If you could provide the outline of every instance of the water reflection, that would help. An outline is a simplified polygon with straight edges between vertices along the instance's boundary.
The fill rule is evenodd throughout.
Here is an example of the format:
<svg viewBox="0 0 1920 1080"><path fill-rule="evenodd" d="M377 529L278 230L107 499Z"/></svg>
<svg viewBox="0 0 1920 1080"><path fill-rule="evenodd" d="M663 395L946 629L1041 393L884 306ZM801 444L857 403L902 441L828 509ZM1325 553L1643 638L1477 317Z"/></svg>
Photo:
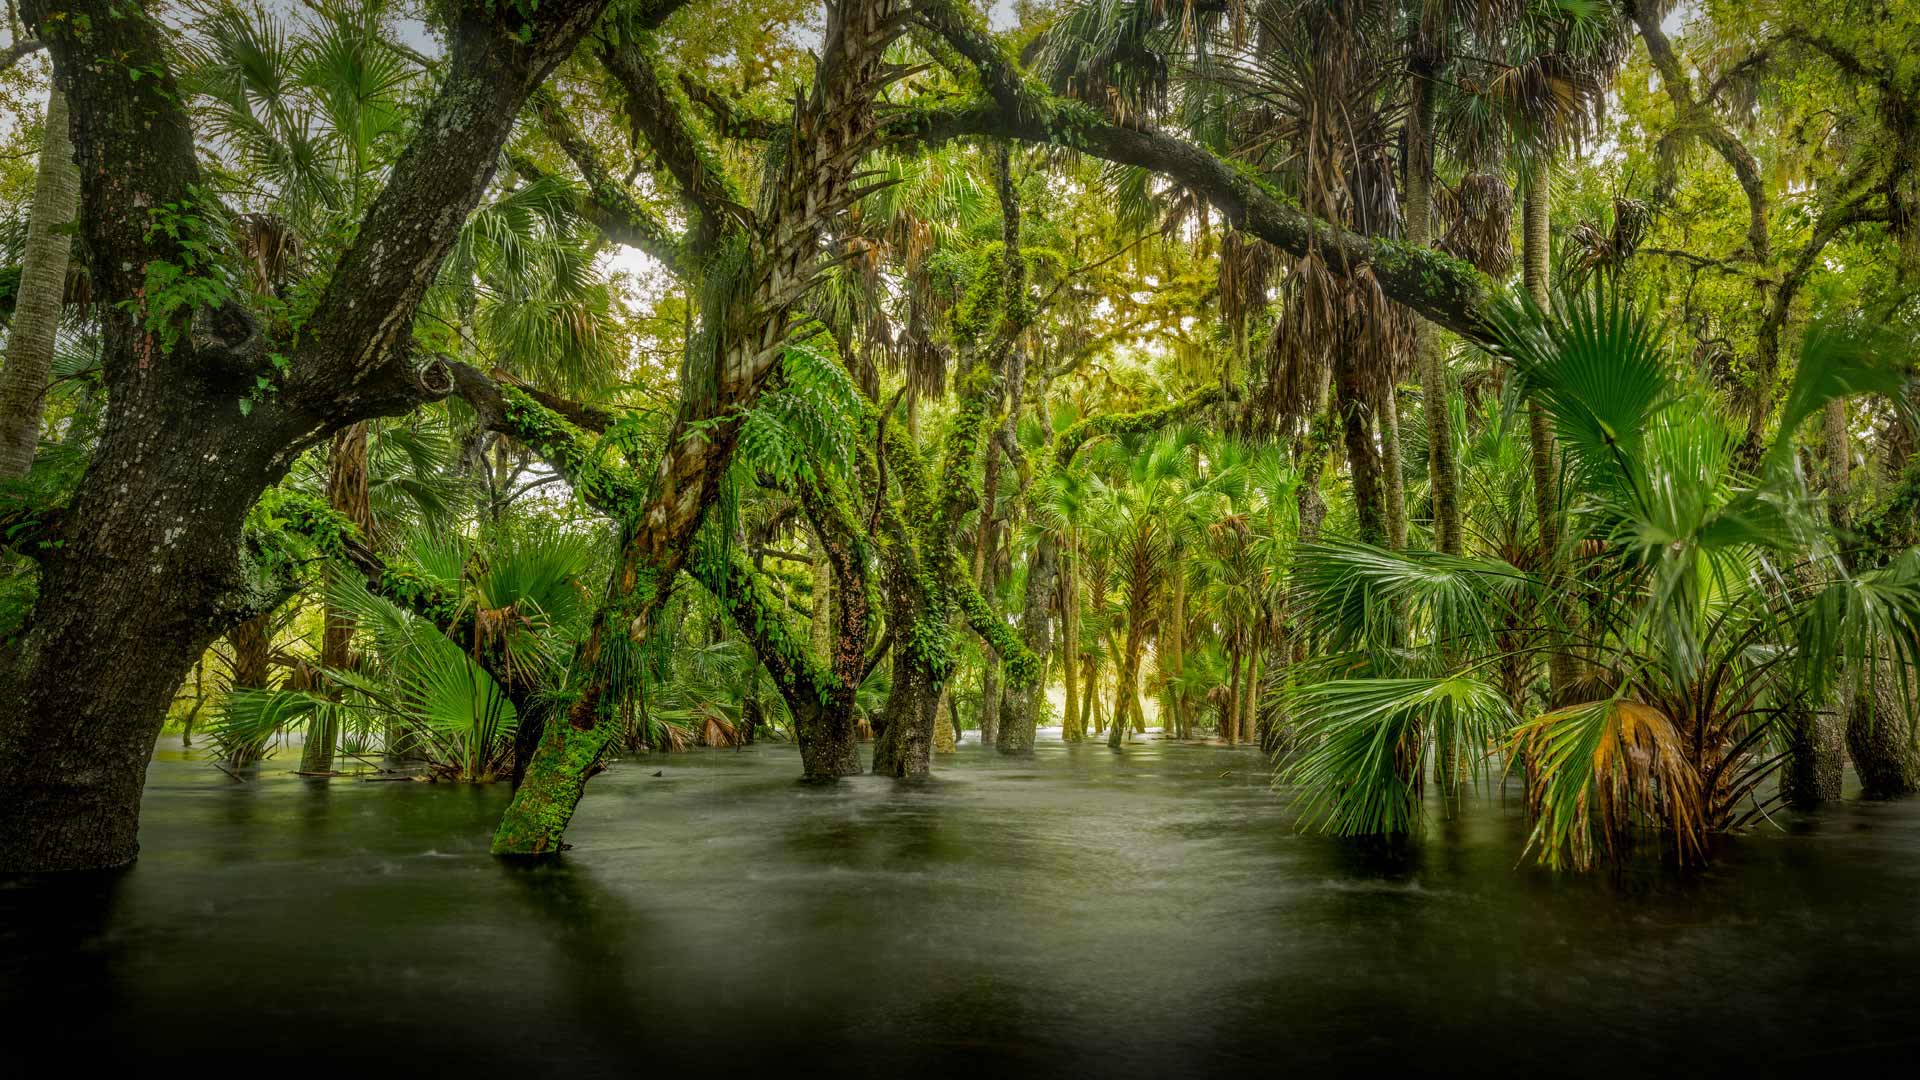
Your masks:
<svg viewBox="0 0 1920 1080"><path fill-rule="evenodd" d="M1002 761L969 746L930 784L906 787L866 776L825 788L800 787L791 747L673 756L623 764L598 781L571 834L577 849L555 866L505 866L484 854L503 788L292 780L269 768L244 786L184 759L154 764L138 867L118 876L0 887L0 1014L40 1037L0 1042L0 1055L56 1051L156 1065L300 1051L303 1066L430 1060L433 1068L587 1073L813 1071L875 1076L961 1068L998 1074L1220 1074L1309 1066L1552 1067L1575 1074L1646 1066L1774 1067L1799 1055L1863 1066L1913 1051L1920 972L1920 803L1850 804L1727 844L1712 869L1679 875L1648 852L1618 872L1569 879L1516 864L1525 833L1515 800L1474 802L1410 842L1358 842L1299 835L1254 752L1142 742L1115 756L1103 748L1047 746L1031 761Z"/></svg>

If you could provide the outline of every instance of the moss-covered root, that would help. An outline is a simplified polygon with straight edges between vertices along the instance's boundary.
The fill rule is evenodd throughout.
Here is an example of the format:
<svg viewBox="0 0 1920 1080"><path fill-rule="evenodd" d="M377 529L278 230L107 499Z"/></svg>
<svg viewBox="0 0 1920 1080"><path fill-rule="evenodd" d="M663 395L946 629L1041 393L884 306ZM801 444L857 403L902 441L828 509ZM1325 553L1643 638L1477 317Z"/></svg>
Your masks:
<svg viewBox="0 0 1920 1080"><path fill-rule="evenodd" d="M604 718L591 729L580 730L558 717L547 725L547 731L497 829L492 842L492 854L503 856L551 856L563 850L562 837L584 792L586 782L607 747L616 725Z"/></svg>

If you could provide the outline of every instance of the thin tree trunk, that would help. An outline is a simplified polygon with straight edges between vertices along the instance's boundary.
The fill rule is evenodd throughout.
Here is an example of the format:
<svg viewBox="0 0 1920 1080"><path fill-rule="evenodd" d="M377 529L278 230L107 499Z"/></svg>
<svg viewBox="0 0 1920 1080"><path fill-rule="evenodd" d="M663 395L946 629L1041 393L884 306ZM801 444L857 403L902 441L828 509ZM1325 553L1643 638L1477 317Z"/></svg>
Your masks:
<svg viewBox="0 0 1920 1080"><path fill-rule="evenodd" d="M1396 390L1390 383L1385 390L1385 398L1378 407L1381 434L1384 514L1387 543L1393 550L1404 550L1407 543L1404 472Z"/></svg>
<svg viewBox="0 0 1920 1080"><path fill-rule="evenodd" d="M1070 549L1061 560L1060 584L1064 609L1061 653L1064 688L1064 702L1062 723L1064 741L1080 741L1086 738L1086 719L1081 710L1079 668L1080 606L1074 563Z"/></svg>
<svg viewBox="0 0 1920 1080"><path fill-rule="evenodd" d="M195 704L183 720L182 735L182 749L191 749L193 726L205 702L204 656L194 662L193 677L195 689Z"/></svg>
<svg viewBox="0 0 1920 1080"><path fill-rule="evenodd" d="M63 228L73 221L78 200L79 176L70 139L67 99L57 87L50 92L45 112L44 133L4 371L0 373L0 481L27 475L38 447L59 323L61 319L72 238Z"/></svg>
<svg viewBox="0 0 1920 1080"><path fill-rule="evenodd" d="M1113 749L1119 749L1126 740L1139 708L1137 698L1137 660L1136 644L1130 631L1128 641L1116 672L1113 701L1113 714L1108 733L1108 746Z"/></svg>
<svg viewBox="0 0 1920 1080"><path fill-rule="evenodd" d="M1163 733L1176 738L1185 738L1187 725L1183 684L1186 625L1185 606L1187 582L1185 573L1176 555L1172 572L1173 584L1170 603L1169 634L1166 640L1169 647L1169 661L1173 682L1173 691L1169 696L1171 700L1170 716L1163 720Z"/></svg>
<svg viewBox="0 0 1920 1080"><path fill-rule="evenodd" d="M1255 745L1259 744L1258 720L1259 682L1264 644L1262 635L1256 628L1253 645L1248 654L1245 690L1245 704L1242 709L1240 723L1240 742Z"/></svg>
<svg viewBox="0 0 1920 1080"><path fill-rule="evenodd" d="M1229 745L1238 745L1240 733L1240 712L1242 703L1241 682L1244 654L1237 640L1231 647L1231 652L1226 719L1223 732Z"/></svg>
<svg viewBox="0 0 1920 1080"><path fill-rule="evenodd" d="M1450 398L1444 353L1440 346L1439 328L1423 317L1414 317L1414 361L1421 384L1428 443L1428 461L1435 545L1441 552L1458 555L1463 549L1451 423ZM1433 80L1423 77L1415 79L1414 102L1407 121L1408 164L1406 182L1406 238L1409 245L1422 250L1432 244L1432 146Z"/></svg>
<svg viewBox="0 0 1920 1080"><path fill-rule="evenodd" d="M1097 653L1086 653L1082 660L1082 697L1078 723L1078 729L1081 737L1085 738L1090 732L1096 733L1100 730L1096 725L1098 721L1097 712L1098 691L1097 684L1099 661Z"/></svg>
<svg viewBox="0 0 1920 1080"><path fill-rule="evenodd" d="M362 421L336 432L329 451L328 499L330 507L352 521L370 545L374 539L369 493L368 460L369 425ZM321 662L327 669L345 669L351 664L351 644L356 624L351 618L328 605L324 614ZM331 711L310 723L304 745L300 772L314 774L332 773L337 732L333 730Z"/></svg>
<svg viewBox="0 0 1920 1080"><path fill-rule="evenodd" d="M1573 613L1561 585L1563 581L1556 448L1550 422L1543 408L1530 402L1528 412L1530 455L1540 545L1551 602L1556 609L1556 625L1569 626ZM1549 190L1550 164L1542 161L1527 186L1523 204L1524 284L1536 303L1544 309L1549 305ZM1566 702L1577 675L1577 665L1568 647L1562 642L1549 651L1550 704L1556 708Z"/></svg>

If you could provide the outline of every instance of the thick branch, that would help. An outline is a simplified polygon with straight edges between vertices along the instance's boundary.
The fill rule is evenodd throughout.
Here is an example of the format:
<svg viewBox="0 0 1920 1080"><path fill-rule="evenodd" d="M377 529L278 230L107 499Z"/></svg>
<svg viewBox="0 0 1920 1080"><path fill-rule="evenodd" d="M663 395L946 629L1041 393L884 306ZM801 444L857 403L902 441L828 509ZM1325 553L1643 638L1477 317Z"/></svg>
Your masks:
<svg viewBox="0 0 1920 1080"><path fill-rule="evenodd" d="M1371 272L1385 294L1435 322L1473 340L1487 340L1481 313L1498 286L1467 263L1432 249L1418 249L1395 241L1365 237L1309 216L1264 181L1197 146L1168 135L1108 123L1083 105L1057 98L1029 99L1026 112L988 102L897 111L890 119L888 132L895 141L934 144L966 137L1000 137L1079 150L1110 161L1142 167L1172 178L1203 197L1235 226L1295 255L1317 250L1336 273Z"/></svg>
<svg viewBox="0 0 1920 1080"><path fill-rule="evenodd" d="M606 169L593 145L578 132L570 118L551 95L541 94L534 102L545 133L572 161L586 183L587 191L575 197L576 210L611 241L641 250L661 261L668 269L680 274L685 252L685 239L674 232L657 213L638 199ZM511 161L518 172L536 178L544 174L532 163L517 156Z"/></svg>
<svg viewBox="0 0 1920 1080"><path fill-rule="evenodd" d="M1644 4L1634 4L1630 12L1668 95L1674 103L1680 123L1695 129L1731 168L1747 199L1749 208L1748 244L1757 262L1764 263L1770 258L1768 230L1769 203L1757 162L1751 153L1712 112L1708 104L1695 98L1691 78L1685 73L1671 44L1660 24L1660 17Z"/></svg>
<svg viewBox="0 0 1920 1080"><path fill-rule="evenodd" d="M43 42L36 38L23 38L0 50L0 74L10 69L23 58L45 47Z"/></svg>
<svg viewBox="0 0 1920 1080"><path fill-rule="evenodd" d="M784 127L779 120L753 114L724 92L685 72L678 74L679 83L690 99L708 111L715 134L722 138L750 142L766 142L782 134Z"/></svg>
<svg viewBox="0 0 1920 1080"><path fill-rule="evenodd" d="M448 72L346 253L342 256L307 326L286 387L289 399L334 422L391 410L424 397L408 360L415 312L466 219L490 182L501 148L525 100L598 17L607 0L554 0L535 6L467 0L451 16Z"/></svg>
<svg viewBox="0 0 1920 1080"><path fill-rule="evenodd" d="M1224 387L1214 386L1198 392L1169 405L1133 413L1117 413L1094 416L1075 424L1055 437L1054 444L1054 468L1061 469L1067 467L1080 450L1090 443L1103 438L1158 431L1187 419L1228 398Z"/></svg>
<svg viewBox="0 0 1920 1080"><path fill-rule="evenodd" d="M659 59L649 50L650 40L627 38L618 45L603 41L596 53L603 67L625 91L625 109L634 130L645 135L649 146L674 178L683 196L702 221L696 232L695 248L705 250L725 227L728 217L750 223L751 216L742 203L742 196L725 172L717 154L690 119L690 103L677 81L661 72Z"/></svg>

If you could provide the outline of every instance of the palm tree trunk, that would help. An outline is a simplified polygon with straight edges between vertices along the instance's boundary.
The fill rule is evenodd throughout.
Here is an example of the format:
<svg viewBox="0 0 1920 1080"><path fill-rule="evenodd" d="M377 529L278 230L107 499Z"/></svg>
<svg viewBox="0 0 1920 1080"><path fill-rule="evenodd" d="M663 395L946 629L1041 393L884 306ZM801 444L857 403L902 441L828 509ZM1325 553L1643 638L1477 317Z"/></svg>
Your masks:
<svg viewBox="0 0 1920 1080"><path fill-rule="evenodd" d="M70 138L66 96L57 88L50 93L46 108L43 140L4 372L0 374L0 481L27 475L37 451L58 326L61 318L72 239L62 228L74 220L78 198L79 178Z"/></svg>
<svg viewBox="0 0 1920 1080"><path fill-rule="evenodd" d="M1458 503L1457 475L1452 441L1450 399L1444 355L1440 345L1438 328L1424 318L1414 318L1414 361L1421 383L1428 442L1428 463L1435 544L1441 552L1459 555L1463 549ZM1406 180L1407 242L1415 248L1426 248L1432 244L1432 144L1433 80L1421 77L1416 80L1414 101L1407 124L1409 163Z"/></svg>
<svg viewBox="0 0 1920 1080"><path fill-rule="evenodd" d="M1228 702L1223 732L1229 745L1237 745L1239 740L1240 724L1240 712L1242 704L1241 681L1243 662L1243 652L1236 637L1235 642L1232 646L1229 671Z"/></svg>
<svg viewBox="0 0 1920 1080"><path fill-rule="evenodd" d="M1163 735L1185 739L1187 724L1182 678L1184 671L1184 644L1186 633L1185 603L1187 582L1185 572L1176 562L1173 572L1173 584L1170 606L1169 660L1174 686L1169 719L1163 721Z"/></svg>
<svg viewBox="0 0 1920 1080"><path fill-rule="evenodd" d="M1888 662L1877 664L1869 685L1853 699L1844 737L1864 794L1877 798L1899 797L1920 791L1920 757L1901 700L1902 684Z"/></svg>
<svg viewBox="0 0 1920 1080"><path fill-rule="evenodd" d="M1062 727L1063 741L1079 741L1086 737L1086 720L1080 708L1080 687L1078 675L1079 623L1079 598L1071 547L1061 553L1060 584L1063 594L1063 640L1061 648L1062 671L1065 688Z"/></svg>
<svg viewBox="0 0 1920 1080"><path fill-rule="evenodd" d="M1334 387L1348 463L1359 536L1364 542L1380 544L1387 540L1381 493L1381 467L1371 421L1372 406L1355 362L1343 352L1334 361Z"/></svg>
<svg viewBox="0 0 1920 1080"><path fill-rule="evenodd" d="M270 614L262 614L236 625L226 635L232 655L231 672L231 689L269 689L271 665ZM258 760L258 751L252 747L236 747L228 754L228 765L237 767Z"/></svg>
<svg viewBox="0 0 1920 1080"><path fill-rule="evenodd" d="M1841 797L1848 716L1852 710L1844 692L1836 693L1837 702L1819 708L1812 703L1800 703L1785 717L1789 757L1781 775L1781 793L1787 804L1804 808ZM1824 453L1829 517L1836 529L1844 533L1849 527L1850 466L1851 450L1845 400L1835 400L1826 408Z"/></svg>
<svg viewBox="0 0 1920 1080"><path fill-rule="evenodd" d="M1134 727L1140 713L1137 697L1139 643L1130 629L1125 651L1116 674L1113 703L1113 716L1108 735L1108 746L1113 749L1119 749L1126 740L1130 728Z"/></svg>
<svg viewBox="0 0 1920 1080"><path fill-rule="evenodd" d="M1245 701L1240 717L1240 742L1257 745L1259 741L1258 722L1259 683L1263 649L1262 634L1256 629L1253 646L1249 652L1246 668Z"/></svg>
<svg viewBox="0 0 1920 1080"><path fill-rule="evenodd" d="M1557 493L1557 468L1554 438L1547 415L1539 405L1530 403L1528 412L1531 467L1545 579L1557 606L1556 624L1566 626L1572 616L1562 589L1560 511ZM1523 208L1524 284L1536 303L1545 309L1549 302L1549 189L1550 163L1542 161L1527 186ZM1572 653L1564 645L1548 651L1551 705L1564 704L1578 673Z"/></svg>
<svg viewBox="0 0 1920 1080"><path fill-rule="evenodd" d="M368 426L362 421L336 432L329 451L328 499L331 507L354 523L368 543L373 541L368 472ZM324 613L321 664L328 669L344 669L351 664L351 643L355 628L353 620L329 605ZM327 721L310 725L303 748L300 772L314 774L331 773L338 733L333 730L330 713L326 713Z"/></svg>
<svg viewBox="0 0 1920 1080"><path fill-rule="evenodd" d="M1407 526L1405 508L1405 484L1396 391L1390 384L1386 389L1384 399L1377 407L1381 435L1384 515L1387 543L1393 550L1404 550L1407 543Z"/></svg>
<svg viewBox="0 0 1920 1080"><path fill-rule="evenodd" d="M1098 658L1097 654L1089 653L1083 656L1082 679L1081 678L1082 694L1077 730L1080 738L1086 738L1090 731L1095 731L1097 694Z"/></svg>

